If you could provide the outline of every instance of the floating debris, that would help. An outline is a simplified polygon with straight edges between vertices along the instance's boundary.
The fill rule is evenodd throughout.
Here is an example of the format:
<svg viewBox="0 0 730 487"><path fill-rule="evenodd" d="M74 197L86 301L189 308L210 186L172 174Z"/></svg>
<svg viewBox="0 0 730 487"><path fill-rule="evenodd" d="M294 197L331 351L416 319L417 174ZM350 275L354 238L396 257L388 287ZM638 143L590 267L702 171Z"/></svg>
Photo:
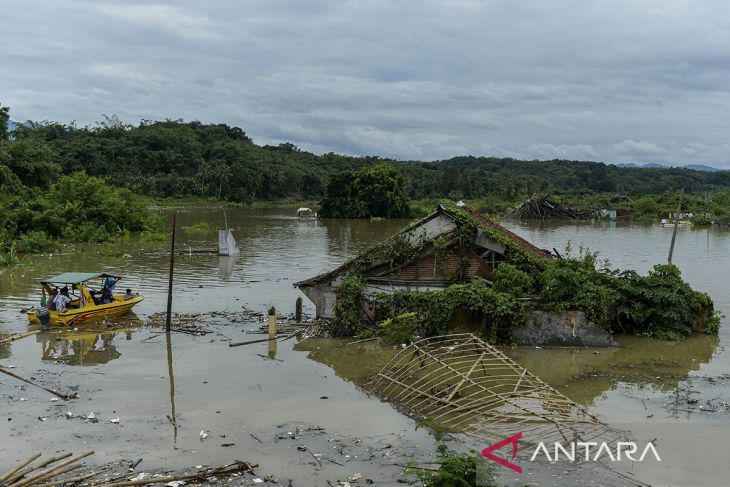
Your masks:
<svg viewBox="0 0 730 487"><path fill-rule="evenodd" d="M33 463L41 457L41 453L37 453L22 461L0 476L0 485L4 487L28 487L44 485L71 485L83 482L96 477L108 469L104 468L97 469L84 474L71 477L64 475L85 466L80 461L95 452L89 451L74 456L69 452ZM143 472L130 477L128 474L93 482L94 486L109 487L119 487L155 484L163 484L173 487L180 487L186 484L186 480L195 480L199 482L212 481L218 477L229 475L233 477L238 476L243 473L255 474L256 465L241 461L234 462L215 468L206 468L195 472L176 475L152 474Z"/></svg>
<svg viewBox="0 0 730 487"><path fill-rule="evenodd" d="M585 219L590 217L592 211L588 211L566 207L559 203L543 198L530 198L518 206L510 210L504 217L509 218L525 220L534 219L544 220L549 219L561 219L565 220L576 219Z"/></svg>

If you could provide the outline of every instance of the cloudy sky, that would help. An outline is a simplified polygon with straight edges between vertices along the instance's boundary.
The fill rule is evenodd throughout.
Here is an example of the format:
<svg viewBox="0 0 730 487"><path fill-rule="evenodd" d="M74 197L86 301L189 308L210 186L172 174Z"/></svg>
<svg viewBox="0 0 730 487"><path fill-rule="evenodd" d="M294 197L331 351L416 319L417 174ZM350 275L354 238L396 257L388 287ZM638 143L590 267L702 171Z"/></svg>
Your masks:
<svg viewBox="0 0 730 487"><path fill-rule="evenodd" d="M310 151L377 155L407 159L435 159L467 154L545 159L557 157L615 162L703 163L730 169L730 2L715 0L542 0L533 2L476 0L308 0L152 1L4 0L0 22L0 103L10 106L13 120L52 120L87 125L113 113L134 124L141 119L182 118L239 125L259 144L290 141Z"/></svg>

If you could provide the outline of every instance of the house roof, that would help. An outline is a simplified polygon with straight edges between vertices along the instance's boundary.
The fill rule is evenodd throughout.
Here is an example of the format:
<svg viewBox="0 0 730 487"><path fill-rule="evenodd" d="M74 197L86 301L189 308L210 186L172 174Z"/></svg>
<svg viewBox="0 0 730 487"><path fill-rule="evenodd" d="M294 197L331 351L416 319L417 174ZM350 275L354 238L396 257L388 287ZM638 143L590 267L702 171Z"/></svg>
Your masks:
<svg viewBox="0 0 730 487"><path fill-rule="evenodd" d="M111 276L105 273L93 273L71 272L67 272L49 278L43 281L44 283L63 284L77 284L92 280L101 277Z"/></svg>
<svg viewBox="0 0 730 487"><path fill-rule="evenodd" d="M439 204L435 212L409 225L394 236L381 242L375 246L360 254L365 255L383 247L391 240L397 236L408 233L441 214L445 214L456 221L462 221L466 218L473 218L479 224L496 231L514 243L519 250L526 252L537 258L546 259L554 257L550 252L539 248L476 211L466 206L457 207L467 213L464 215L459 212L449 208L443 204ZM310 286L327 279L335 276L348 268L357 258L349 260L337 267L331 270L292 284L296 287L301 287ZM379 266L382 262L372 264L371 268Z"/></svg>
<svg viewBox="0 0 730 487"><path fill-rule="evenodd" d="M477 212L473 209L467 206L460 207L472 217L484 225L499 232L530 253L536 257L546 259L553 258L553 255L548 251L537 247L528 241L481 214Z"/></svg>

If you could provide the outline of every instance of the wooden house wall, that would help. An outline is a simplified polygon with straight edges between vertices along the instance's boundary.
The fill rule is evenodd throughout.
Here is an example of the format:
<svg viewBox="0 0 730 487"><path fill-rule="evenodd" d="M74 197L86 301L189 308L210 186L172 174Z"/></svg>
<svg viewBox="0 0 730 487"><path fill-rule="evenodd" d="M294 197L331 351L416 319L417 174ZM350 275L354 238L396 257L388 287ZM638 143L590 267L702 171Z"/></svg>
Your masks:
<svg viewBox="0 0 730 487"><path fill-rule="evenodd" d="M413 281L436 280L453 280L454 276L458 276L460 264L460 259L458 252L454 252L440 259L440 265L436 263L434 254L423 256L411 262L407 265L393 272L383 276L393 279ZM479 255L474 252L470 252L468 263L465 267L464 272L464 277L467 281L477 276L491 281L493 275L493 270L491 264L484 261Z"/></svg>

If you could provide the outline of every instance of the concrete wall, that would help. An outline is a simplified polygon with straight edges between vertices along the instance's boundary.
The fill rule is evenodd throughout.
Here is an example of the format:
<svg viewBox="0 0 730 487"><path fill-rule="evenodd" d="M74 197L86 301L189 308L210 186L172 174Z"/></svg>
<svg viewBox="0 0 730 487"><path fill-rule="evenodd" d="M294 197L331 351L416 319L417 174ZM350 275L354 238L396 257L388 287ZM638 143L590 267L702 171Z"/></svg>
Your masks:
<svg viewBox="0 0 730 487"><path fill-rule="evenodd" d="M517 345L538 346L579 346L602 347L615 347L619 346L613 339L611 335L594 323L588 320L583 312L575 311L552 312L548 311L528 310L526 314L526 324L515 328L512 333L513 343Z"/></svg>
<svg viewBox="0 0 730 487"><path fill-rule="evenodd" d="M299 289L306 295L309 300L313 302L316 308L316 318L334 318L333 306L335 299L335 288L325 284L319 284L314 286L304 286Z"/></svg>

